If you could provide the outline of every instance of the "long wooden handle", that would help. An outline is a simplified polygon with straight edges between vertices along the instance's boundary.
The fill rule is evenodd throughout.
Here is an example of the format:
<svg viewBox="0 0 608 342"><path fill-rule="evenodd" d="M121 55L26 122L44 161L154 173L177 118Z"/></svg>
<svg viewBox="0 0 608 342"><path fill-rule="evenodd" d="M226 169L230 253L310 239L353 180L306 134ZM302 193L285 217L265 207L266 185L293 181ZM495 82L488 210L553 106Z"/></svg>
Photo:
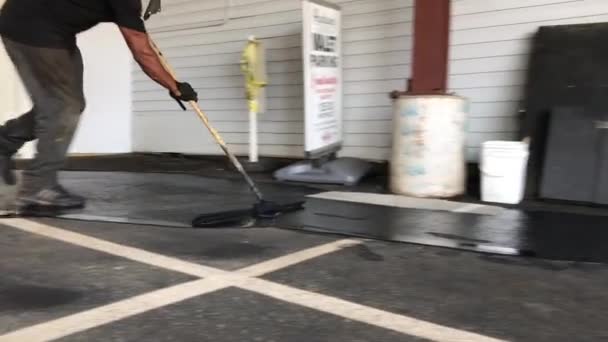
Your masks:
<svg viewBox="0 0 608 342"><path fill-rule="evenodd" d="M257 187L240 162L236 157L229 149L226 143L215 128L211 124L206 114L201 109L196 101L189 101L190 105L197 114L226 155L237 170L243 176L247 183L258 199L258 200L263 201L264 199L263 195ZM160 50L152 40L150 40L150 44L158 56L162 65L169 74L176 80L178 79L174 71Z"/></svg>

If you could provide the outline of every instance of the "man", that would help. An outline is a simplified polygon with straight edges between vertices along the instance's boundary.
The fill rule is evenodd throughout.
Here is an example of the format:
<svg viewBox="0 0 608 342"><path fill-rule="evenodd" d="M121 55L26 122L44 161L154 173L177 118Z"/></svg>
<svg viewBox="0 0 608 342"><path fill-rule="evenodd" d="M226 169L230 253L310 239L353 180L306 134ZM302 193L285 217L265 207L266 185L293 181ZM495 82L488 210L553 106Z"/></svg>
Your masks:
<svg viewBox="0 0 608 342"><path fill-rule="evenodd" d="M153 49L141 18L142 6L140 0L7 0L0 13L0 35L7 51L32 99L34 109L0 127L0 175L6 184L15 185L15 178L11 169L11 158L26 142L37 139L37 155L23 174L23 180L17 192L16 209L22 212L72 209L85 207L85 198L68 193L58 182L57 174L64 164L66 154L85 104L83 92L83 65L81 55L76 43L76 35L102 22L116 23L135 59L147 75L167 89L174 98L183 101L197 101L197 94L189 84L177 82L163 67L158 56Z"/></svg>

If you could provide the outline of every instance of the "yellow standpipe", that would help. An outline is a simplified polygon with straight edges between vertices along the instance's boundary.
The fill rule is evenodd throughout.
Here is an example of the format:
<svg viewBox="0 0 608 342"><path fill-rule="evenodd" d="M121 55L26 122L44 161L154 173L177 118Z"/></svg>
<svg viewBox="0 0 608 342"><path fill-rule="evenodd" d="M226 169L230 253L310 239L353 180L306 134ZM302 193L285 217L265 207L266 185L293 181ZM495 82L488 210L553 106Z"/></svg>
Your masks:
<svg viewBox="0 0 608 342"><path fill-rule="evenodd" d="M267 84L266 78L265 57L264 49L262 43L252 36L249 39L243 51L241 62L241 67L245 80L246 96L248 101L249 115L249 161L256 164L259 160L258 143L258 135L257 118L260 111L260 100L263 95L263 91Z"/></svg>

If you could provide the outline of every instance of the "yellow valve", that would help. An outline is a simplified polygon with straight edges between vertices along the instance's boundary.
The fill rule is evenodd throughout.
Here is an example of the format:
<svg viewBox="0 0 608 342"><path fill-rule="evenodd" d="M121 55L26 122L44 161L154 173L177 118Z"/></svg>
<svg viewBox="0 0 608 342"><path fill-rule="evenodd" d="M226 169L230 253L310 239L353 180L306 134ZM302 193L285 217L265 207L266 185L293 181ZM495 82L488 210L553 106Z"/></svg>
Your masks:
<svg viewBox="0 0 608 342"><path fill-rule="evenodd" d="M241 60L241 69L245 78L246 86L246 94L249 105L249 110L256 113L259 112L259 98L260 90L266 86L267 84L265 77L264 54L262 43L251 36L243 52Z"/></svg>

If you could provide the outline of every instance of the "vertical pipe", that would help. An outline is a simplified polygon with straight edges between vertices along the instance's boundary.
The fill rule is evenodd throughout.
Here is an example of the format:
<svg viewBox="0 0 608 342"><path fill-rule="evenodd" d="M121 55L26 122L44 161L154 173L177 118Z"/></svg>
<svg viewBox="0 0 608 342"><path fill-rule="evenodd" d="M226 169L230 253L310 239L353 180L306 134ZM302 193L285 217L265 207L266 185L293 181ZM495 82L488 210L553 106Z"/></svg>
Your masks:
<svg viewBox="0 0 608 342"><path fill-rule="evenodd" d="M249 136L249 161L252 163L256 163L259 161L258 148L258 137L257 116L257 112L253 110L250 110L249 115L249 123L250 125L249 129L250 133Z"/></svg>
<svg viewBox="0 0 608 342"><path fill-rule="evenodd" d="M448 68L449 37L450 31L450 0L415 0L414 46L412 74L411 93L416 94L445 94L447 90Z"/></svg>

